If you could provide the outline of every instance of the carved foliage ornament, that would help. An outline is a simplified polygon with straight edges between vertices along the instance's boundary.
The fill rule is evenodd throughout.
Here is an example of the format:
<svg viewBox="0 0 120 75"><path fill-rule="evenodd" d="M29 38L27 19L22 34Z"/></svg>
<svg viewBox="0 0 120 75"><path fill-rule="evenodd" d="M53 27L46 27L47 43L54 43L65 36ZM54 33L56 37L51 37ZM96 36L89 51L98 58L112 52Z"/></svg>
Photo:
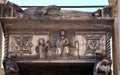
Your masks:
<svg viewBox="0 0 120 75"><path fill-rule="evenodd" d="M32 41L32 36L26 35L19 35L15 36L12 36L12 43L11 41L12 50L17 51L23 52L21 54L27 53L31 53L31 49L32 45L33 45L31 41Z"/></svg>

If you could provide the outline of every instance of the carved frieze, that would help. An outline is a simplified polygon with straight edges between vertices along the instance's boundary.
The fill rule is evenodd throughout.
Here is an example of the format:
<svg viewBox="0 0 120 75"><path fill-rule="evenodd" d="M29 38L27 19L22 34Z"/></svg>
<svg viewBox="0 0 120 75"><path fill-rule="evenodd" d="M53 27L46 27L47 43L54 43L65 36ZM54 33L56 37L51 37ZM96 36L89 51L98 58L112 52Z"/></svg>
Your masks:
<svg viewBox="0 0 120 75"><path fill-rule="evenodd" d="M35 35L31 34L32 35L24 34L14 34L10 35L9 40L9 51L14 52L15 52L20 56L24 56L22 57L26 56L35 57L39 59L43 59L50 58L50 59L55 58L72 57L76 57L91 56L95 57L95 51L100 49L101 50L106 50L106 35L104 34L99 34L101 35L95 34L76 34L79 32L72 32L74 31L69 32L64 30L59 30L61 31L58 31L56 36L54 36L55 34L50 33L50 35L48 34L39 34ZM69 33L71 34L68 34Z"/></svg>
<svg viewBox="0 0 120 75"><path fill-rule="evenodd" d="M99 49L105 50L106 49L105 45L106 43L105 39L106 41L106 36L104 35L96 35L90 34L92 35L88 34L90 35L76 35L76 39L79 43L79 55L82 56L94 56L94 52Z"/></svg>
<svg viewBox="0 0 120 75"><path fill-rule="evenodd" d="M25 51L25 53L31 53L31 48L33 45L31 41L32 40L32 36L28 35L14 35L10 36L11 38L11 42L10 43L11 47L10 50L13 51L11 50L16 51L23 51L23 53L21 53L22 55Z"/></svg>
<svg viewBox="0 0 120 75"><path fill-rule="evenodd" d="M50 46L49 41L46 41L46 43L44 38L40 38L38 41L38 44L35 49L37 57L42 59L46 59L47 58L49 46Z"/></svg>
<svg viewBox="0 0 120 75"><path fill-rule="evenodd" d="M94 74L92 75L111 75L111 52L110 41L112 33L112 28L114 23L113 16L113 9L111 6L105 7L94 12L86 12L67 10L61 10L60 6L52 5L44 7L32 7L28 8L23 11L20 6L10 2L7 2L4 6L0 4L0 11L1 9L0 16L3 17L7 17L1 20L4 32L5 32L5 49L4 53L5 57L3 63L4 68L6 73L4 74L7 75L19 75L21 71L21 64L18 63L27 63L31 64L32 61L33 65L37 63L38 66L45 67L40 65L41 62L46 64L49 63L53 62L58 63L70 63L74 64L78 63L78 67L80 63L81 66L85 63L90 64L95 64L94 67ZM14 57L10 57L15 54L16 58L14 61ZM36 66L37 71L33 71L35 72L39 71L37 67ZM31 68L28 65L27 68ZM9 19L8 17L13 17ZM32 74L33 73L30 74L34 75L34 73Z"/></svg>
<svg viewBox="0 0 120 75"><path fill-rule="evenodd" d="M38 41L40 38L44 38L46 42L47 38L48 40L48 35L29 35L25 34L27 35L21 34L20 35L16 34L18 35L14 34L12 35L10 35L9 40L10 38L9 43L9 51L14 52L15 52L19 55L21 56L26 55L36 55L36 51L35 50L36 46L38 46Z"/></svg>

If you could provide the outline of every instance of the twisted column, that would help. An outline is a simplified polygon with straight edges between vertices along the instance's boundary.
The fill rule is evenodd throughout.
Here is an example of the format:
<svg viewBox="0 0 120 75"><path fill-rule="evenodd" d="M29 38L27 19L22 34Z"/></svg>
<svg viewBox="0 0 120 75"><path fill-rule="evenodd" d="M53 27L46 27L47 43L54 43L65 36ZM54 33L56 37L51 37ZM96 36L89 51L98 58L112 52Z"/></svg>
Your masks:
<svg viewBox="0 0 120 75"><path fill-rule="evenodd" d="M107 34L106 43L106 57L107 59L111 59L111 48L110 44L111 34Z"/></svg>
<svg viewBox="0 0 120 75"><path fill-rule="evenodd" d="M7 58L8 54L8 46L9 42L8 44L9 38L9 36L6 32L4 36L5 37L4 46L4 58Z"/></svg>

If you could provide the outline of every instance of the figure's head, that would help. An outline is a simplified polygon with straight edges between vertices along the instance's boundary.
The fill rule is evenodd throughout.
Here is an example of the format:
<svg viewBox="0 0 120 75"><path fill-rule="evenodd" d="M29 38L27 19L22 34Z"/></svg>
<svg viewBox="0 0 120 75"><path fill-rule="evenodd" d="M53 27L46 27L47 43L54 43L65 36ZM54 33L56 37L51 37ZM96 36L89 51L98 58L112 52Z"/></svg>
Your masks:
<svg viewBox="0 0 120 75"><path fill-rule="evenodd" d="M103 59L102 62L103 64L107 65L111 62L109 60L105 59Z"/></svg>
<svg viewBox="0 0 120 75"><path fill-rule="evenodd" d="M61 30L60 33L61 36L65 36L65 34L66 34L64 30Z"/></svg>
<svg viewBox="0 0 120 75"><path fill-rule="evenodd" d="M97 57L102 58L106 56L106 51L104 50L99 49L95 51L95 53Z"/></svg>
<svg viewBox="0 0 120 75"><path fill-rule="evenodd" d="M44 38L40 38L38 41L38 44L41 45L45 44L45 42Z"/></svg>

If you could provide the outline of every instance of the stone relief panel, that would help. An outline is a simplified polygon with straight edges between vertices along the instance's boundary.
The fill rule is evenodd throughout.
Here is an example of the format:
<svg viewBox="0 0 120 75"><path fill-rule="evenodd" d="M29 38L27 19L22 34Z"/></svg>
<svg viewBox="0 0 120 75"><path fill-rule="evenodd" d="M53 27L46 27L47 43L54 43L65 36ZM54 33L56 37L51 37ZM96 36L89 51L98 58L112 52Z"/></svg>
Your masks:
<svg viewBox="0 0 120 75"><path fill-rule="evenodd" d="M36 58L37 57L38 59L42 59L51 58L49 59L56 58L65 58L63 57L71 58L75 57L76 58L83 56L95 56L95 51L98 50L106 50L106 35L102 34L96 35L98 34L78 34L72 35L71 34L71 38L67 36L70 36L70 35L66 33L67 32L63 30L58 32L58 36L57 34L56 37L53 38L53 36L51 37L47 34L36 35L20 34L14 34L10 35L9 40L9 50L10 52L14 52L18 54L20 56L29 56L27 57L31 56Z"/></svg>
<svg viewBox="0 0 120 75"><path fill-rule="evenodd" d="M76 35L75 37L77 38L75 38L79 43L79 54L80 56L85 54L86 48L86 39L81 35ZM77 52L76 53L77 55Z"/></svg>
<svg viewBox="0 0 120 75"><path fill-rule="evenodd" d="M41 37L42 38L46 41L45 42L49 39L49 36L47 35L25 35L27 34L23 35L25 34L20 35L12 34L14 35L10 35L9 40L9 51L14 52L21 56L24 55L28 56L26 55L30 56L29 55L33 56L31 55L36 55L36 49L35 51L36 47L37 45L38 47L38 41Z"/></svg>
<svg viewBox="0 0 120 75"><path fill-rule="evenodd" d="M56 31L56 33L52 32L50 36L50 39L51 47L49 51L49 56L52 56L54 59L54 57L58 58L56 57L61 58L67 57L68 58L69 57L70 58L75 56L75 53L73 52L77 51L75 49L75 41L74 36L75 38L74 33L73 31L59 30L60 31Z"/></svg>
<svg viewBox="0 0 120 75"><path fill-rule="evenodd" d="M75 38L79 43L79 56L94 56L94 52L99 49L104 50L106 49L105 45L106 43L105 39L106 41L106 36L104 35L76 35Z"/></svg>
<svg viewBox="0 0 120 75"><path fill-rule="evenodd" d="M22 51L26 53L31 53L31 47L33 46L32 42L32 38L34 38L30 35L14 35L10 36L10 44L9 42L10 49L9 47L10 51Z"/></svg>

